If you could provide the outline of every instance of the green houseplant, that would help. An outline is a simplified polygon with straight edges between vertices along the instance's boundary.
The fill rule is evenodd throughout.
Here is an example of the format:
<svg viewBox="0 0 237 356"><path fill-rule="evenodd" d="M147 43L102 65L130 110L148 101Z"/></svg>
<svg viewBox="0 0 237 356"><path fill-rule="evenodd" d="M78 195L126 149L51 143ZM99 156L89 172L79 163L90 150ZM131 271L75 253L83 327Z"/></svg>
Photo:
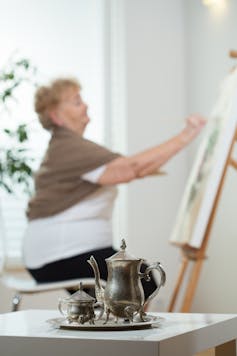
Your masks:
<svg viewBox="0 0 237 356"><path fill-rule="evenodd" d="M14 191L20 187L23 191L29 193L32 185L32 169L31 164L33 160L30 156L27 146L27 142L29 138L29 134L27 126L25 123L16 124L13 129L10 121L15 119L11 117L11 113L9 107L11 104L17 105L17 93L22 86L26 84L35 85L34 81L36 72L35 66L34 68L28 59L22 58L24 59L10 59L3 69L0 69L0 120L1 122L1 116L8 117L7 121L9 124L8 126L4 120L4 124L0 122L0 184L0 188L9 193L14 193Z"/></svg>
<svg viewBox="0 0 237 356"><path fill-rule="evenodd" d="M29 148L29 136L30 138L29 126L19 112L19 105L22 101L24 106L24 100L20 94L22 89L27 88L31 90L35 87L36 69L31 64L28 59L24 58L17 59L15 55L9 59L4 67L0 69L0 204L0 274L9 265L13 263L9 259L7 246L5 241L7 236L6 225L6 221L3 212L5 208L8 198L22 200L23 195L25 197L31 193L33 184L32 181L32 166L34 162L33 155ZM14 261L13 266L18 265L18 262ZM17 205L14 209L18 209ZM19 264L21 266L21 261Z"/></svg>

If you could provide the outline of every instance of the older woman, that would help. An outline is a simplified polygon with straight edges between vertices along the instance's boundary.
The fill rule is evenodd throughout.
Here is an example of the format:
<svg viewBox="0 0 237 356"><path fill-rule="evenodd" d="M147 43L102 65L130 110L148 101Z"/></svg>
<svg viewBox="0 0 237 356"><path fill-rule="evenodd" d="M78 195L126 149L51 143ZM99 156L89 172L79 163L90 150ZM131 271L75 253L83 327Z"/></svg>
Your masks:
<svg viewBox="0 0 237 356"><path fill-rule="evenodd" d="M80 85L76 80L68 79L59 79L46 86L40 87L37 91L35 97L35 108L42 126L51 131L52 135L45 157L35 178L35 193L29 204L27 213L29 222L24 241L24 256L25 264L32 276L39 282L46 282L93 276L92 269L86 261L92 253L98 262L102 278L106 279L106 268L104 260L115 252L112 246L112 232L111 219L117 184L130 182L136 179L145 177L155 172L174 155L194 139L199 134L206 121L198 115L189 117L185 128L176 136L162 144L131 156L122 156L84 138L83 134L88 123L87 107L80 95ZM146 298L156 288L155 281L144 284Z"/></svg>

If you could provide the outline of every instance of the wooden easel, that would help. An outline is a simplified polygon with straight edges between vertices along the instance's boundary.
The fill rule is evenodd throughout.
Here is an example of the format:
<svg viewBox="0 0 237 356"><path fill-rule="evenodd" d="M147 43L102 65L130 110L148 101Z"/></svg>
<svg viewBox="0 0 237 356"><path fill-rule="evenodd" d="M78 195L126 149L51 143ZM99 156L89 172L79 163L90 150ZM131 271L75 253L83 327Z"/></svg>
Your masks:
<svg viewBox="0 0 237 356"><path fill-rule="evenodd" d="M237 170L237 161L232 157L234 145L237 140L237 128L233 135L233 136L229 151L223 171L222 175L216 195L211 212L209 220L205 232L201 247L198 249L193 248L187 245L181 246L182 260L180 269L173 294L169 305L168 310L170 312L174 311L174 308L181 289L188 266L193 263L192 269L189 276L187 286L185 290L180 311L183 312L189 312L191 307L200 274L203 263L206 256L206 251L210 236L212 225L213 227L214 219L216 214L219 201L224 184L225 179L228 167L231 166ZM230 51L229 55L233 58L237 58L237 51Z"/></svg>

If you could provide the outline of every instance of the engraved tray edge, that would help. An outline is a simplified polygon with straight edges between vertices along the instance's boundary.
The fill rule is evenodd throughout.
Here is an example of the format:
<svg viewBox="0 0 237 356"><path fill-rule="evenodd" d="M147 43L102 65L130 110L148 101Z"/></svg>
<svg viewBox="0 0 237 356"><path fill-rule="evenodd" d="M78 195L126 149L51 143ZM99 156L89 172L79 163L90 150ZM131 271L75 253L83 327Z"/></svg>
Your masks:
<svg viewBox="0 0 237 356"><path fill-rule="evenodd" d="M124 323L117 323L110 321L106 325L101 323L105 320L100 320L100 324L93 324L95 325L87 324L80 324L73 322L69 324L66 319L62 317L49 319L45 322L47 322L57 328L66 330L70 330L93 331L116 331L133 330L146 329L151 328L153 324L157 324L161 322L165 318L161 317L147 314L147 317L151 318L150 319L150 320L144 322Z"/></svg>

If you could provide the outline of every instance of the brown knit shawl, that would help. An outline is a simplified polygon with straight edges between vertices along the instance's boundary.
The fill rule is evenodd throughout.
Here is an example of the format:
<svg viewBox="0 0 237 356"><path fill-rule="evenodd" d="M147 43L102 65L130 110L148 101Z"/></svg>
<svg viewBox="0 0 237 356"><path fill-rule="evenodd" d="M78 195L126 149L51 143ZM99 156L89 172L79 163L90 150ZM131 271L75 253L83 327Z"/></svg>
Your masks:
<svg viewBox="0 0 237 356"><path fill-rule="evenodd" d="M35 194L29 203L27 213L29 220L50 216L61 212L77 203L90 194L98 189L101 186L81 179L82 175L103 165L120 156L119 154L114 153L107 149L82 137L70 130L60 127L54 129L46 154L40 167L35 177Z"/></svg>

